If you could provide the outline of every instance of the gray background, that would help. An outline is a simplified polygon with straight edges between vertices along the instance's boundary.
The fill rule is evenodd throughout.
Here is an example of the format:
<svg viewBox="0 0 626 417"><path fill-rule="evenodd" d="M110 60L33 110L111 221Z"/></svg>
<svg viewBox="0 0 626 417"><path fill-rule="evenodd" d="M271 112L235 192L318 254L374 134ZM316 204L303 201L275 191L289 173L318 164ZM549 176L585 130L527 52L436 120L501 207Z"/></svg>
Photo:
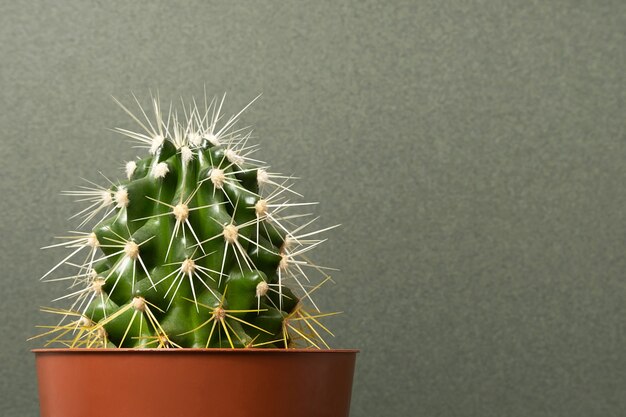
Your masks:
<svg viewBox="0 0 626 417"><path fill-rule="evenodd" d="M133 125L108 96L113 95L131 105L131 90L144 100L157 87L166 100L201 95L204 84L212 95L228 92L227 111L235 112L261 91L264 97L242 119L255 126L262 148L260 156L278 170L300 176L299 191L321 204L317 210L326 225L342 223L314 258L343 270L334 276L338 284L323 291L323 306L346 313L327 322L337 335L332 346L360 348L351 416L622 416L626 411L626 261L625 254L626 210L626 4L622 1L388 1L238 2L50 1L3 2L0 15L1 260L0 415L22 417L38 413L32 344L25 341L43 317L37 308L61 293L59 288L39 283L37 278L61 258L60 252L38 250L74 224L66 220L77 207L58 191L80 186L79 176L97 181L98 172L120 177L122 163L134 155L127 142L107 128Z"/></svg>

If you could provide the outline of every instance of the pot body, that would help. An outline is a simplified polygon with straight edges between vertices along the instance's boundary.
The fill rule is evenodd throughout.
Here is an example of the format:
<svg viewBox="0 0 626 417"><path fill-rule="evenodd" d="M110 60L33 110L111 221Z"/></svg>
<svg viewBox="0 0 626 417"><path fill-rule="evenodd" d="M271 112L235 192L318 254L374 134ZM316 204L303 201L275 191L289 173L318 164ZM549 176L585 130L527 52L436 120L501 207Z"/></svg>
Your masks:
<svg viewBox="0 0 626 417"><path fill-rule="evenodd" d="M211 416L248 417L348 417L356 355L356 350L262 349L39 349L35 351L39 385L40 417L207 417Z"/></svg>

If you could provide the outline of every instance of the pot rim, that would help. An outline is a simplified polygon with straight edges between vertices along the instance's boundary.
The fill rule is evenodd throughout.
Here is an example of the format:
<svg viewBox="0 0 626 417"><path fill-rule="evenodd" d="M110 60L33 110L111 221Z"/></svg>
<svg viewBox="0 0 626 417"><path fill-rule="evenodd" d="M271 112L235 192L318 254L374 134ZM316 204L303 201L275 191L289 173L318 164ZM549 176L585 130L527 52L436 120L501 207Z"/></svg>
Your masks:
<svg viewBox="0 0 626 417"><path fill-rule="evenodd" d="M126 353L138 354L145 353L161 353L165 354L184 353L224 353L231 354L260 353L274 354L287 353L300 354L325 353L329 354L336 353L359 353L360 349L324 349L302 348L291 348L287 349L283 348L39 348L37 349L31 349L31 352L36 354L59 353L85 353L94 354L101 353L105 354Z"/></svg>

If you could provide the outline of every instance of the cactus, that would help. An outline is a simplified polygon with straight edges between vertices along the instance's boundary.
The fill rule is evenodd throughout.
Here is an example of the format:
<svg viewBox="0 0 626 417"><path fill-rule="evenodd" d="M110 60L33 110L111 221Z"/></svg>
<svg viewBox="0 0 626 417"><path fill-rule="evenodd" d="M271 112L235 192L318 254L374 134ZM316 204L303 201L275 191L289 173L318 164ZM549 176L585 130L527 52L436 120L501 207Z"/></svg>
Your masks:
<svg viewBox="0 0 626 417"><path fill-rule="evenodd" d="M140 110L136 115L118 101L119 106L141 127L140 133L120 128L114 129L149 151L145 157L125 163L125 180L108 182L104 187L91 183L76 190L63 192L88 205L72 216L85 231L74 231L51 247L69 248L71 252L41 278L46 281L64 281L69 283L69 293L55 300L71 303L70 308L45 308L41 310L61 316L60 321L34 337L47 337L47 345L56 343L66 347L183 348L309 347L328 348L324 336L331 333L319 320L337 313L322 313L312 298L313 292L331 279L326 269L311 262L307 253L323 242L318 235L336 226L315 230L310 229L316 219L309 213L291 212L316 203L299 202L300 194L293 190L293 177L270 172L264 163L252 157L258 147L249 144L251 130L236 126L241 114L251 103L224 123L221 114L224 97L208 101L205 94L204 107L183 104L184 118L170 107L165 118L158 97L151 97L152 117L148 116L135 97ZM64 264L76 269L70 277L56 277Z"/></svg>

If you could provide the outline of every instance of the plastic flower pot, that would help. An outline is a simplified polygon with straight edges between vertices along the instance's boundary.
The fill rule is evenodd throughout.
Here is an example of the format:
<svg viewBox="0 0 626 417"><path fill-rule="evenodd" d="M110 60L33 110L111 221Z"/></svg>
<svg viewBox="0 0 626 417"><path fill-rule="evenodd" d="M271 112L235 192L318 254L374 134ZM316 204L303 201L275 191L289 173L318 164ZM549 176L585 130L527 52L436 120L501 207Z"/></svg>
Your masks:
<svg viewBox="0 0 626 417"><path fill-rule="evenodd" d="M206 417L210 416L247 417L348 417L357 350L269 349L35 349L38 378L41 417Z"/></svg>

